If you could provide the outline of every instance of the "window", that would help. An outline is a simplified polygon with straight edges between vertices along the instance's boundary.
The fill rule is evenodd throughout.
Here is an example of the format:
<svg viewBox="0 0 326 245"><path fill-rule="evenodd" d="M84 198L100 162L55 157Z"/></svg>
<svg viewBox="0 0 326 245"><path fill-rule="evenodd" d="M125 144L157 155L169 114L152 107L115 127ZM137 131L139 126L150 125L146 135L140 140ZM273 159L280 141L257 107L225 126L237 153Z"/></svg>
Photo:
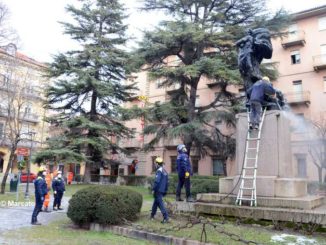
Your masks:
<svg viewBox="0 0 326 245"><path fill-rule="evenodd" d="M292 51L291 54L291 64L300 64L301 60L300 58L300 54L299 51Z"/></svg>
<svg viewBox="0 0 326 245"><path fill-rule="evenodd" d="M198 107L200 106L200 97L201 96L197 95L196 96L195 106Z"/></svg>
<svg viewBox="0 0 326 245"><path fill-rule="evenodd" d="M176 165L177 156L170 156L171 166L171 173L176 173L177 171L177 163Z"/></svg>
<svg viewBox="0 0 326 245"><path fill-rule="evenodd" d="M80 175L81 164L80 166L80 164L76 164L75 169L75 175Z"/></svg>
<svg viewBox="0 0 326 245"><path fill-rule="evenodd" d="M319 31L326 30L326 17L321 17L320 19L319 17L318 23Z"/></svg>
<svg viewBox="0 0 326 245"><path fill-rule="evenodd" d="M160 88L161 84L161 80L160 79L156 79L158 80L155 80L155 85L156 89Z"/></svg>
<svg viewBox="0 0 326 245"><path fill-rule="evenodd" d="M245 88L239 88L238 92L240 96L245 96L246 94Z"/></svg>
<svg viewBox="0 0 326 245"><path fill-rule="evenodd" d="M32 112L32 106L33 105L29 104L25 107L24 114L25 115L30 115Z"/></svg>
<svg viewBox="0 0 326 245"><path fill-rule="evenodd" d="M297 80L292 82L293 86L293 91L296 93L302 93L303 90L302 85L302 80Z"/></svg>
<svg viewBox="0 0 326 245"><path fill-rule="evenodd" d="M298 133L302 133L307 131L308 127L307 129L307 125L304 115L304 113L297 113L295 118L294 119L293 123L294 131Z"/></svg>
<svg viewBox="0 0 326 245"><path fill-rule="evenodd" d="M296 154L297 161L298 173L298 177L302 177L303 178L307 177L306 155L304 154L298 154L297 156Z"/></svg>
<svg viewBox="0 0 326 245"><path fill-rule="evenodd" d="M223 175L223 176L225 175L224 166L224 161L221 159L215 158L211 159L213 160L213 174L214 176L219 175L217 176Z"/></svg>
<svg viewBox="0 0 326 245"><path fill-rule="evenodd" d="M191 157L191 163L193 174L198 174L198 169L199 157Z"/></svg>

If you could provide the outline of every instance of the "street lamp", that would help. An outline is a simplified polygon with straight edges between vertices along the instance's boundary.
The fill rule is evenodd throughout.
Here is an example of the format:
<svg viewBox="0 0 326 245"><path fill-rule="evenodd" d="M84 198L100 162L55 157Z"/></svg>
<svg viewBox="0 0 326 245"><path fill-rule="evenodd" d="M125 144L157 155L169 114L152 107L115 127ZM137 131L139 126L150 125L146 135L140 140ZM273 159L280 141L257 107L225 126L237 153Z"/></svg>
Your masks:
<svg viewBox="0 0 326 245"><path fill-rule="evenodd" d="M30 135L30 141L31 143L30 148L30 152L29 159L27 167L27 181L25 195L25 199L29 199L29 182L30 172L30 168L32 153L33 143L33 139L36 133L36 132L31 131L26 134Z"/></svg>

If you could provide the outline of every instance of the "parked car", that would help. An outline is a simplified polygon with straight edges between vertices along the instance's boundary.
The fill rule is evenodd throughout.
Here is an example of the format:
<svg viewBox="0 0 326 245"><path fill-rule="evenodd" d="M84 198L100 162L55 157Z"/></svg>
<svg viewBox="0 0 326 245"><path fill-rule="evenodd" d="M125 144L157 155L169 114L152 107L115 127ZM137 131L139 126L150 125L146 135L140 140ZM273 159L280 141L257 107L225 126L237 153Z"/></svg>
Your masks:
<svg viewBox="0 0 326 245"><path fill-rule="evenodd" d="M27 173L23 173L25 172L21 173L20 180L21 183L26 183L27 181ZM34 173L30 173L29 175L29 179L28 177L30 183L34 181L37 177Z"/></svg>

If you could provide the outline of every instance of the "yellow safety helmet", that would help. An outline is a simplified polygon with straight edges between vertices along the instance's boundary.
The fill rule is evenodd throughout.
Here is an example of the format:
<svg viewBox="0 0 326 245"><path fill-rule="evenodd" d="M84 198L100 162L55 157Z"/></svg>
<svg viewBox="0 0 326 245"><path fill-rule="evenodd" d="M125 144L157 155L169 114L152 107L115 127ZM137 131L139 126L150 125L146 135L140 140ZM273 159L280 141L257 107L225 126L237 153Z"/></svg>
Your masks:
<svg viewBox="0 0 326 245"><path fill-rule="evenodd" d="M270 81L269 77L265 76L261 78L264 80L270 82Z"/></svg>
<svg viewBox="0 0 326 245"><path fill-rule="evenodd" d="M46 171L46 167L44 166L40 166L39 168L39 172L41 172Z"/></svg>
<svg viewBox="0 0 326 245"><path fill-rule="evenodd" d="M161 157L157 157L155 160L156 163L160 165L163 164L163 159Z"/></svg>

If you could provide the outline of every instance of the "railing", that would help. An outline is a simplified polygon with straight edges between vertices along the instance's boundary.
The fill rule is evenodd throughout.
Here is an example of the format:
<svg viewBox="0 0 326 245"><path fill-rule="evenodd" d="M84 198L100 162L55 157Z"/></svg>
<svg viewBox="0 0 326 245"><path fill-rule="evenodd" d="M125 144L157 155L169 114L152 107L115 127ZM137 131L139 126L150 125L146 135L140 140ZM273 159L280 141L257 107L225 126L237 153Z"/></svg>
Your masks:
<svg viewBox="0 0 326 245"><path fill-rule="evenodd" d="M310 103L310 91L301 91L303 92L298 92L286 93L285 96L288 103L291 104L309 103Z"/></svg>
<svg viewBox="0 0 326 245"><path fill-rule="evenodd" d="M175 84L173 85L172 85L166 88L166 92L169 93L171 93L179 89L180 89L181 85L180 87L180 84Z"/></svg>
<svg viewBox="0 0 326 245"><path fill-rule="evenodd" d="M319 71L317 70L324 69L326 68L326 54L323 54L319 55L313 56L313 64L314 70Z"/></svg>
<svg viewBox="0 0 326 245"><path fill-rule="evenodd" d="M292 46L299 45L304 45L305 43L305 32L303 30L299 30L297 31L289 32L288 36L284 37L281 42L281 43L284 49L285 48Z"/></svg>
<svg viewBox="0 0 326 245"><path fill-rule="evenodd" d="M141 140L140 142L139 137L135 138L123 139L121 139L119 143L120 146L127 148L140 148L141 146Z"/></svg>
<svg viewBox="0 0 326 245"><path fill-rule="evenodd" d="M23 120L33 122L39 122L39 116L36 114L31 113L24 115L22 118Z"/></svg>

